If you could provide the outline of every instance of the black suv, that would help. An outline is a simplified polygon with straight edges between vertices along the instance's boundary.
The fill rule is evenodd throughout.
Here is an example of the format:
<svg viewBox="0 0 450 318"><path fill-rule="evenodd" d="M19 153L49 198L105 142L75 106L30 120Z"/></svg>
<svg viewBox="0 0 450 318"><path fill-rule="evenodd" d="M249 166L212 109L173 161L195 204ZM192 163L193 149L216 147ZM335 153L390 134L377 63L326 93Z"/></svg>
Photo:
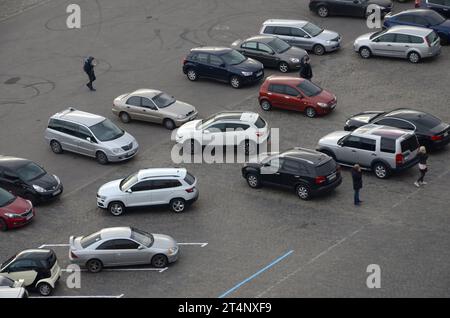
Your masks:
<svg viewBox="0 0 450 318"><path fill-rule="evenodd" d="M316 151L302 148L295 148L280 154L272 154L257 163L248 163L242 169L242 174L251 188L257 188L264 184L284 187L295 190L300 199L307 200L318 194L332 190L341 184L342 180L339 167L333 159L327 155Z"/></svg>
<svg viewBox="0 0 450 318"><path fill-rule="evenodd" d="M201 77L213 79L229 83L234 88L239 88L245 84L255 83L261 80L264 76L264 69L263 64L255 60L246 57L234 49L222 47L203 47L192 49L183 62L183 71L189 80L194 81Z"/></svg>
<svg viewBox="0 0 450 318"><path fill-rule="evenodd" d="M369 15L368 9L369 5L376 5L380 8L380 12L382 16L386 15L387 13L391 12L393 4L391 0L310 0L309 6L310 10L316 12L319 16L323 18L332 15L350 16L359 17L365 17Z"/></svg>
<svg viewBox="0 0 450 318"><path fill-rule="evenodd" d="M0 156L0 187L16 195L29 200L34 204L47 201L57 197L63 192L63 186L58 177L55 175L48 174L41 166L29 160L25 159L6 156Z"/></svg>

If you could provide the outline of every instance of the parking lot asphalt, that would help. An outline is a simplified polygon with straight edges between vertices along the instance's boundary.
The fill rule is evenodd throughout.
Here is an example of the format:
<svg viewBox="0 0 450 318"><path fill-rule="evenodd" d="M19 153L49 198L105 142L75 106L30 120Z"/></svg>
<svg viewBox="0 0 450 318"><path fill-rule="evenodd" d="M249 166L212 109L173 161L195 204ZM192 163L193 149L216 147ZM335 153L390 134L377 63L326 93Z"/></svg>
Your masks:
<svg viewBox="0 0 450 318"><path fill-rule="evenodd" d="M81 273L81 289L69 289L64 282L68 274L64 274L53 296L198 297L450 297L449 243L450 149L432 153L429 160L428 186L418 189L413 184L419 172L414 168L386 180L379 180L369 173L364 173L363 206L353 207L350 171L343 169L344 183L330 194L310 201L300 201L293 192L265 187L257 190L250 189L241 175L241 164L184 164L199 180L200 199L184 214L173 214L163 207L135 210L116 218L96 207L96 190L104 183L142 168L172 166L170 132L161 126L136 122L121 124L111 113L112 100L120 94L144 87L161 89L195 106L201 118L223 110L246 110L258 112L274 127L280 129L280 150L300 146L314 149L320 137L332 131L342 129L347 117L359 111L409 107L427 111L449 123L450 46L444 47L440 56L416 65L400 60L377 58L362 60L352 49L353 39L368 31L364 20L336 17L322 19L309 12L306 1L229 0L137 1L80 1L82 26L81 30L68 30L65 24L67 1L51 1L0 23L0 154L28 158L40 163L50 172L59 176L65 187L63 196L54 202L37 207L37 216L31 224L21 229L0 233L0 258L4 259L22 249L39 247L44 244L67 244L70 235L88 234L104 227L130 225L155 233L169 234L181 243L200 243L182 245L180 259L163 271L155 271L149 267L127 268L123 271L107 271L97 274ZM235 90L225 84L206 81L189 82L181 70L182 60L190 48L201 45L225 45L258 33L261 23L268 18L307 19L343 35L343 48L337 52L319 57L311 55L314 81L338 96L337 110L325 117L310 119L301 114L277 110L262 112L257 101L258 85ZM134 136L140 144L140 153L131 161L103 166L91 159L68 153L55 155L42 138L50 115L70 106L109 117ZM81 62L87 54L98 58L96 92L88 92ZM370 289L366 286L367 268L372 263L381 267L381 289ZM69 264L67 246L53 246L63 267ZM404 4L395 3L394 11L399 11L414 6L412 2ZM266 69L266 76L278 72Z"/></svg>

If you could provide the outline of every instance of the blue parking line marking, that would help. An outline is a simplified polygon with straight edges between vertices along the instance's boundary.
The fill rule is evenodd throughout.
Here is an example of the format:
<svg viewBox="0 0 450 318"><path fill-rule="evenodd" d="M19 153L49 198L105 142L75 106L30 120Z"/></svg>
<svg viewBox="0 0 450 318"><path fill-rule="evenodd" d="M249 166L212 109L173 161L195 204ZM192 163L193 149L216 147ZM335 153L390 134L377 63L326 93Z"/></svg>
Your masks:
<svg viewBox="0 0 450 318"><path fill-rule="evenodd" d="M235 291L245 284L272 267L287 257L295 251L291 250L290 251L281 256L273 261L269 264L254 274L247 278L219 296L219 298L223 298Z"/></svg>

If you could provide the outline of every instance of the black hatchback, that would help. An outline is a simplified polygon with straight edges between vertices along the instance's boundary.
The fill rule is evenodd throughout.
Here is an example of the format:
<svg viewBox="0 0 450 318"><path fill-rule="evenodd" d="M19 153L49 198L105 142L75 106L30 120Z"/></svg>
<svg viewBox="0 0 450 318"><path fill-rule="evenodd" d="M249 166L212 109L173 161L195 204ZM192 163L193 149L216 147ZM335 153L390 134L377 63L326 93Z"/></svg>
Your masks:
<svg viewBox="0 0 450 318"><path fill-rule="evenodd" d="M383 16L390 12L391 12L393 4L391 0L310 0L309 7L311 11L316 12L319 16L323 18L332 15L348 16L359 17L365 17L370 14L369 9L369 5L375 5L379 7L381 15Z"/></svg>
<svg viewBox="0 0 450 318"><path fill-rule="evenodd" d="M59 196L63 191L63 186L59 179L56 175L52 175L48 173L39 165L29 160L25 159L7 156L0 156L0 187L16 195L29 200L34 204L49 201Z"/></svg>
<svg viewBox="0 0 450 318"><path fill-rule="evenodd" d="M332 190L341 184L342 180L340 169L336 162L332 158L325 154L313 150L301 148L295 148L279 154L270 154L259 162L246 164L242 169L242 174L251 188L257 188L263 185L273 185L295 190L300 199L307 200L316 195Z"/></svg>
<svg viewBox="0 0 450 318"><path fill-rule="evenodd" d="M262 63L253 59L246 57L234 49L222 47L202 47L192 49L183 62L183 71L191 81L195 81L199 78L207 78L229 83L234 88L239 88L246 84L250 84L258 82L264 77L264 67Z"/></svg>

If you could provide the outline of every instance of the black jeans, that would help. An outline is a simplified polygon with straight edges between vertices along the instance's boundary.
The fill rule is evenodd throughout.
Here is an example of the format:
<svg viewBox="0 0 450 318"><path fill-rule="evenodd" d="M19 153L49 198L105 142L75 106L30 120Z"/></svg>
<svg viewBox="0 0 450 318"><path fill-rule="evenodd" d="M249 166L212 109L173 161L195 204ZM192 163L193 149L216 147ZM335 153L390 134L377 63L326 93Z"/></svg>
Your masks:
<svg viewBox="0 0 450 318"><path fill-rule="evenodd" d="M418 183L422 183L424 181L424 177L427 171L426 169L421 169L419 170L420 172L420 176L418 180L417 181Z"/></svg>
<svg viewBox="0 0 450 318"><path fill-rule="evenodd" d="M92 85L93 83L96 79L95 73L93 72L89 72L91 73L87 73L87 74L89 78L89 82L88 85L87 83L88 87L92 88L93 87Z"/></svg>

